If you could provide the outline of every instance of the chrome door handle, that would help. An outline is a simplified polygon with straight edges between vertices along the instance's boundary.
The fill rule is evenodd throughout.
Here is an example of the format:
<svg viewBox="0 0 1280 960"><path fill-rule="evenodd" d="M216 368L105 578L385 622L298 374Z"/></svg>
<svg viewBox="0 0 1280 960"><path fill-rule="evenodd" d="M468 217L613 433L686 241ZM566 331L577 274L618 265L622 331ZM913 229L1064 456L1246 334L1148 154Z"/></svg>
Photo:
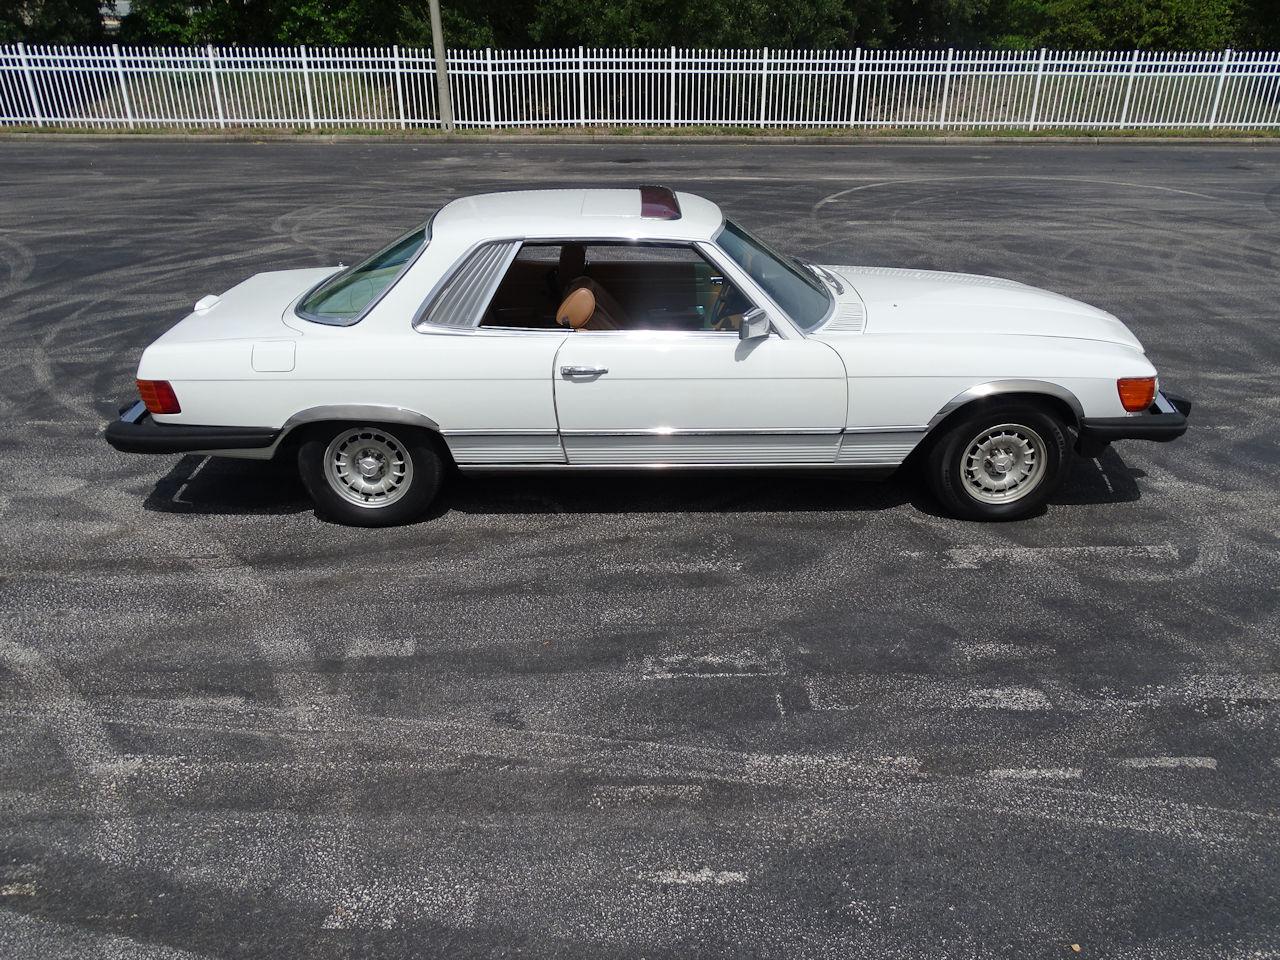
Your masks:
<svg viewBox="0 0 1280 960"><path fill-rule="evenodd" d="M608 368L598 366L576 365L574 366L560 366L560 374L566 378L596 376L604 375L608 373Z"/></svg>

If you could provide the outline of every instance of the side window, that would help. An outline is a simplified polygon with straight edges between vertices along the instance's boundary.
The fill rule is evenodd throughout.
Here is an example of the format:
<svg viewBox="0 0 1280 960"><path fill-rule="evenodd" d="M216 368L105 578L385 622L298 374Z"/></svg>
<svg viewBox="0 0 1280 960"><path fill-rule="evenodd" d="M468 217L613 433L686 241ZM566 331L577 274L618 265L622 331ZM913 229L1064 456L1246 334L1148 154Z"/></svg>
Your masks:
<svg viewBox="0 0 1280 960"><path fill-rule="evenodd" d="M741 315L752 306L694 247L688 245L533 241L524 243L495 292L482 321L482 326L530 329L556 329L557 308L568 295L583 287L591 291L596 308L583 329L596 330L736 331Z"/></svg>

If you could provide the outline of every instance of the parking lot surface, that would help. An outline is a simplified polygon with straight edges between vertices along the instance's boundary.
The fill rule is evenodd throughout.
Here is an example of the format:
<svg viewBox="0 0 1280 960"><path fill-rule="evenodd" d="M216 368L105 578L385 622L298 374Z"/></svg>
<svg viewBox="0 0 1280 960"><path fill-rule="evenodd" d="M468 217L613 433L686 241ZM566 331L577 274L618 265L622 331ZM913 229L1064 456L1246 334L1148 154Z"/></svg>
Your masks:
<svg viewBox="0 0 1280 960"><path fill-rule="evenodd" d="M0 954L8 958L366 957L1247 957L1280 955L1280 456L1276 443L1280 343L1280 149L1266 146L883 145L833 146L181 143L104 141L0 142L0 451ZM914 478L860 484L837 478L543 477L454 481L430 521L395 530L344 529L316 519L289 464L117 455L99 435L130 392L139 351L201 298L261 270L353 261L459 194L527 186L601 186L657 182L703 194L776 244L817 261L996 273L1082 299L1120 315L1143 341L1169 388L1194 400L1192 431L1174 445L1128 443L1083 461L1043 516L1013 525L979 525L944 519Z"/></svg>

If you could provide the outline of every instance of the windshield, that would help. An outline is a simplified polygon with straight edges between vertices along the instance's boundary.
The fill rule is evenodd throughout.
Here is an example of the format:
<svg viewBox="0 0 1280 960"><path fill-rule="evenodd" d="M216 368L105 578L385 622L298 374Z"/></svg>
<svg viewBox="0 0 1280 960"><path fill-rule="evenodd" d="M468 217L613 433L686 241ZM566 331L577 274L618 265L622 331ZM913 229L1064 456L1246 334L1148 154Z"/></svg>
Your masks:
<svg viewBox="0 0 1280 960"><path fill-rule="evenodd" d="M812 330L824 319L831 305L831 298L822 282L791 258L773 251L769 246L731 221L727 221L714 239L720 248L729 256L804 330Z"/></svg>
<svg viewBox="0 0 1280 960"><path fill-rule="evenodd" d="M349 325L355 323L401 273L427 240L428 226L424 224L414 229L368 259L327 279L307 295L299 305L297 312L304 318L318 322L336 325Z"/></svg>

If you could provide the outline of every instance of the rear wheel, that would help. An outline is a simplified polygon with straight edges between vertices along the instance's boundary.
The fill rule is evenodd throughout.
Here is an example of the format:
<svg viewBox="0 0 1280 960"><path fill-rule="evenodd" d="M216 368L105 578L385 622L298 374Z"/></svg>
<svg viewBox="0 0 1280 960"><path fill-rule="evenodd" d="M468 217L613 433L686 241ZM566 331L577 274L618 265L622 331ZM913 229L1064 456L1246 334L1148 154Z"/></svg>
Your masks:
<svg viewBox="0 0 1280 960"><path fill-rule="evenodd" d="M427 434L412 427L348 424L315 428L298 448L299 473L320 515L340 523L359 526L392 526L419 519L435 497L441 484L443 462Z"/></svg>
<svg viewBox="0 0 1280 960"><path fill-rule="evenodd" d="M962 519L985 520L1016 520L1037 512L1062 481L1068 462L1068 442L1066 428L1052 414L1031 403L1010 402L990 405L955 423L932 447L928 460L929 480L934 493L950 514Z"/></svg>

